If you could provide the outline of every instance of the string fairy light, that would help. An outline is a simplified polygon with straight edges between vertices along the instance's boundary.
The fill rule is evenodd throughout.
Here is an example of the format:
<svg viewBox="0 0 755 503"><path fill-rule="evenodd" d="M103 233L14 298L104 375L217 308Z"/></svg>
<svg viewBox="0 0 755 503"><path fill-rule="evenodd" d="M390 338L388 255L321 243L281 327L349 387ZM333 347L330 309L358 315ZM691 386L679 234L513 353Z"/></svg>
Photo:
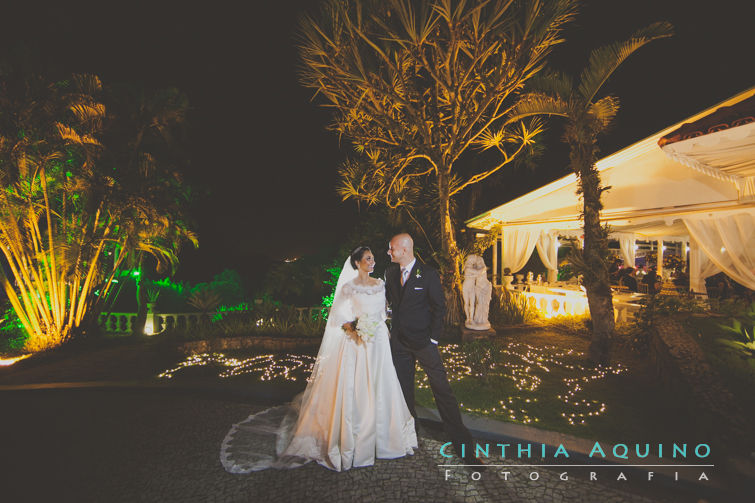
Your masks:
<svg viewBox="0 0 755 503"><path fill-rule="evenodd" d="M566 350L550 345L536 346L518 342L509 342L501 347L495 356L489 347L475 355L478 361L472 365L471 358L457 343L439 347L446 368L449 381L455 382L486 377L498 377L511 380L520 394L499 399L495 407L485 408L468 406L460 403L462 410L470 413L501 417L511 421L527 424L542 420L531 411L539 399L527 395L538 391L543 383L543 377L556 371L560 374L568 373L567 377L559 378L566 390L557 396L563 407L559 415L572 426L587 424L585 420L605 414L608 405L601 401L582 397L586 386L593 382L626 372L627 368L619 364L611 366L586 367L573 361L584 357L584 353L570 349ZM219 367L218 378L228 378L246 375L255 375L262 381L281 379L294 382L303 378L309 381L316 362L314 356L288 353L280 355L271 354L257 355L245 358L227 356L221 353L204 353L189 356L173 368L159 374L158 378L171 379L186 369L213 365ZM418 389L430 389L426 374L420 369L418 373Z"/></svg>
<svg viewBox="0 0 755 503"><path fill-rule="evenodd" d="M302 378L308 377L311 372L315 358L309 355L297 355L293 354L277 355L272 354L258 355L242 359L226 356L220 353L205 353L189 356L175 367L159 374L158 378L173 379L179 372L192 367L201 367L213 365L225 368L217 374L219 378L226 378L247 375L257 375L261 381L269 381L275 379L283 379L289 381L296 381Z"/></svg>
<svg viewBox="0 0 755 503"><path fill-rule="evenodd" d="M587 424L586 419L604 414L608 405L598 400L581 398L576 395L585 392L585 384L625 372L627 368L619 364L608 366L586 367L572 361L584 357L584 353L569 349L565 350L552 345L534 346L526 343L510 342L500 348L499 353L507 358L505 362L497 362L489 349L484 350L479 358L479 364L474 367L484 368L484 372L475 372L469 362L470 357L457 343L439 347L447 371L449 382L458 382L469 378L490 377L495 376L512 380L516 389L522 392L521 396L510 396L498 401L497 407L487 408L471 407L460 403L460 407L467 412L485 415L502 417L508 420L527 424L541 421L531 412L532 406L538 402L537 398L527 397L525 393L535 393L541 386L544 380L537 373L549 374L556 369L571 375L560 379L566 389L564 393L556 397L564 405L560 415L572 426ZM420 370L418 388L429 389L429 383L426 374Z"/></svg>

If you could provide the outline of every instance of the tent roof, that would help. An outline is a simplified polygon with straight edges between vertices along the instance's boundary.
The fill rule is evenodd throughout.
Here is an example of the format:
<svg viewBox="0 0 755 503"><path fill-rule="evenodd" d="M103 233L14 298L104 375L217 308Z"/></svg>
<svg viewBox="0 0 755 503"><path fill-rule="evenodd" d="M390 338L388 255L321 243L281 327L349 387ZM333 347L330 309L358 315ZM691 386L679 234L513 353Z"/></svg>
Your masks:
<svg viewBox="0 0 755 503"><path fill-rule="evenodd" d="M755 176L755 95L730 106L723 106L707 116L685 124L660 139L658 144L669 156L681 163L710 175L730 180L738 185L744 191L750 177Z"/></svg>
<svg viewBox="0 0 755 503"><path fill-rule="evenodd" d="M697 120L690 122L686 122L681 126L673 131L661 137L658 143L660 147L677 142L682 141L725 130L755 122L755 96L751 96L733 105L720 107L710 114Z"/></svg>
<svg viewBox="0 0 755 503"><path fill-rule="evenodd" d="M687 239L687 232L679 217L685 214L728 210L743 206L755 206L755 202L743 199L743 178L739 172L723 170L716 166L706 169L679 162L678 158L669 155L658 146L661 139L675 134L686 124L704 124L700 120L710 116L723 107L730 107L755 98L755 87L721 103L598 161L596 165L600 173L603 186L611 187L603 196L604 209L601 213L602 220L610 225L614 232L630 232L638 234L638 239ZM466 226L475 229L489 229L499 223L509 226L532 226L561 230L566 233L578 231L582 225L580 219L581 201L576 194L577 182L574 173L564 177L467 221ZM755 159L755 153L746 149L741 155L751 160ZM669 142L665 145L683 144L683 141ZM738 129L734 127L716 133Z"/></svg>

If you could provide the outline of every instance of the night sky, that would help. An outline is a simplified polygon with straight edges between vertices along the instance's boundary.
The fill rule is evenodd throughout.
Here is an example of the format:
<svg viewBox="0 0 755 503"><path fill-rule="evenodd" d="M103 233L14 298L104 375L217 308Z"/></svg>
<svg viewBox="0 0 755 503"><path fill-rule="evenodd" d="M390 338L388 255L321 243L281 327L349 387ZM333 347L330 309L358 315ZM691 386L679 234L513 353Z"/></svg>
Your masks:
<svg viewBox="0 0 755 503"><path fill-rule="evenodd" d="M245 275L253 275L266 258L283 258L309 252L347 232L359 219L355 203L342 203L335 193L336 170L351 148L325 129L329 114L310 100L311 92L299 86L296 75L297 59L294 36L300 12L317 4L315 0L263 0L252 2L84 2L72 0L64 2L5 2L0 17L0 52L4 53L25 45L42 65L56 71L86 71L99 74L105 82L136 81L151 87L176 86L188 94L192 107L190 121L192 160L185 177L196 188L197 200L193 209L201 241L200 250L184 252L179 276L193 280L206 279L225 268L237 268ZM752 10L746 11L749 2L730 0L707 2L675 0L595 0L584 2L576 23L566 34L567 42L554 52L553 65L572 74L584 67L590 48L627 37L633 30L657 20L671 21L678 33L673 39L657 41L640 50L616 73L606 88L620 97L622 105L615 128L600 143L606 155L754 85L755 76ZM508 182L504 176L500 203L567 173L563 148L556 147L546 159L541 170ZM555 145L558 133L547 136Z"/></svg>

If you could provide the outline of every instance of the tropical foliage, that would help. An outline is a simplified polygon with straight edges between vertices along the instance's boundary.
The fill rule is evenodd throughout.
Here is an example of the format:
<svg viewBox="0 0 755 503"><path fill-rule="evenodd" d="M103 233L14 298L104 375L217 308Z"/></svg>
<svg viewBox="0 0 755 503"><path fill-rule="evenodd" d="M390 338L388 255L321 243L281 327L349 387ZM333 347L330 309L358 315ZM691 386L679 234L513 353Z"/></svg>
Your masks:
<svg viewBox="0 0 755 503"><path fill-rule="evenodd" d="M68 80L51 83L39 76L4 75L0 89L0 244L10 275L0 266L0 281L21 324L29 335L25 348L32 351L54 347L85 330L111 289L118 270L137 252L149 253L163 267L175 266L180 237L195 241L194 235L160 204L177 185L161 187L158 195L139 182L155 167L155 157L146 149L139 150L117 143L128 138L116 133L117 128L131 128L106 108L107 92L96 75L74 75ZM130 151L134 162L122 162L120 151ZM160 123L144 125L144 137Z"/></svg>
<svg viewBox="0 0 755 503"><path fill-rule="evenodd" d="M7 305L4 310L2 320L0 320L0 354L21 352L28 338L28 334L24 328L15 312L11 306Z"/></svg>
<svg viewBox="0 0 755 503"><path fill-rule="evenodd" d="M140 86L123 84L107 90L106 99L108 114L113 116L104 132L104 141L107 147L102 160L106 168L113 165L119 174L119 181L129 193L138 194L152 210L150 221L158 225L144 226L134 230L141 234L134 237L141 244L128 256L125 266L139 270L136 283L137 317L133 325L135 335L143 333L146 316L147 292L154 273L175 272L178 260L177 255L180 244L187 241L196 242L196 238L186 220L186 208L191 194L181 177L181 170L187 163L184 134L188 100L184 94L175 89L165 89L150 93Z"/></svg>
<svg viewBox="0 0 755 503"><path fill-rule="evenodd" d="M316 92L333 111L332 129L352 142L357 154L341 168L340 195L368 204L408 209L417 202L431 197L436 206L435 222L441 248L434 257L443 266L450 322L460 318L460 256L452 210L454 196L503 169L528 147L542 128L537 120L511 120L510 112L524 83L540 70L549 51L560 42L561 29L574 17L575 0L456 2L448 0L366 0L360 1L328 0L319 17L306 17L301 24L302 83ZM458 159L472 149L499 153L495 162L476 171L459 169Z"/></svg>
<svg viewBox="0 0 755 503"><path fill-rule="evenodd" d="M751 355L755 355L755 301L748 305L741 301L733 301L732 305L740 307L732 313L728 322L719 324L719 329L734 339L731 343L734 347L738 347Z"/></svg>
<svg viewBox="0 0 755 503"><path fill-rule="evenodd" d="M526 297L511 294L508 290L504 289L494 295L490 307L489 321L495 327L503 327L511 325L519 325L531 322L538 318L538 311L533 305L529 303Z"/></svg>

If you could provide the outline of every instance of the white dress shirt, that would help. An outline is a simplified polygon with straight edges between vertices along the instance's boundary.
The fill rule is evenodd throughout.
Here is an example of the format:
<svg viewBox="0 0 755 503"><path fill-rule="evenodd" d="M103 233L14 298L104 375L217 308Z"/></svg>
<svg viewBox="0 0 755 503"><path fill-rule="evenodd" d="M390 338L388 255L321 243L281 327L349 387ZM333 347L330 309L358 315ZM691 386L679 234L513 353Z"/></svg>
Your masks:
<svg viewBox="0 0 755 503"><path fill-rule="evenodd" d="M410 273L416 262L416 258L414 258L411 262L404 267L401 267L401 285L403 286L406 282L408 279Z"/></svg>

